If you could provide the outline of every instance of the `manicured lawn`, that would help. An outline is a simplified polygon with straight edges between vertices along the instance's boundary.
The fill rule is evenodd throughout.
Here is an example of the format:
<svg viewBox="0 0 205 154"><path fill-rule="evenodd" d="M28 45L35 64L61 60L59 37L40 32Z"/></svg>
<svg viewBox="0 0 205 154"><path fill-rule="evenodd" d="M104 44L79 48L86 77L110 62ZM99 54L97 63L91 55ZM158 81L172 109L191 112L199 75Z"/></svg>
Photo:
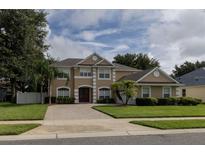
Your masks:
<svg viewBox="0 0 205 154"><path fill-rule="evenodd" d="M47 105L45 104L37 104L25 105L21 105L9 103L0 103L0 120L40 120L44 119L45 114L47 110Z"/></svg>
<svg viewBox="0 0 205 154"><path fill-rule="evenodd" d="M0 135L17 135L23 133L39 126L41 125L39 124L1 124L0 127Z"/></svg>
<svg viewBox="0 0 205 154"><path fill-rule="evenodd" d="M109 106L94 106L93 108L104 113L109 115L115 118L143 118L162 117L202 117L204 116L205 118L205 105L189 106L128 106L130 105L124 106L111 105Z"/></svg>
<svg viewBox="0 0 205 154"><path fill-rule="evenodd" d="M150 127L162 129L183 129L200 128L205 128L205 120L200 120L202 119L198 120L194 119L195 120L164 120L148 121L132 121L129 123L137 124Z"/></svg>

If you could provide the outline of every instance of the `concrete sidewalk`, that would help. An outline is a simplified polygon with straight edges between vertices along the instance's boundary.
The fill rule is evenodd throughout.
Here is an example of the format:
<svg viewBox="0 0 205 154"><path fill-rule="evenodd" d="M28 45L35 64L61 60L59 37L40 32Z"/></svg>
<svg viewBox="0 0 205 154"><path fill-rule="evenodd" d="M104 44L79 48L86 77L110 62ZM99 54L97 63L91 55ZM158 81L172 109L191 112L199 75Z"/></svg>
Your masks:
<svg viewBox="0 0 205 154"><path fill-rule="evenodd" d="M125 131L121 132L119 131L105 132L81 133L74 133L60 134L62 133L57 134L53 133L55 134L33 135L29 135L25 134L21 135L0 136L0 141L19 140L26 140L45 139L58 139L69 138L73 138L92 137L97 137L116 136L123 136L142 135L156 135L171 134L175 134L194 133L205 133L205 129L181 129L179 130L164 130L146 131Z"/></svg>

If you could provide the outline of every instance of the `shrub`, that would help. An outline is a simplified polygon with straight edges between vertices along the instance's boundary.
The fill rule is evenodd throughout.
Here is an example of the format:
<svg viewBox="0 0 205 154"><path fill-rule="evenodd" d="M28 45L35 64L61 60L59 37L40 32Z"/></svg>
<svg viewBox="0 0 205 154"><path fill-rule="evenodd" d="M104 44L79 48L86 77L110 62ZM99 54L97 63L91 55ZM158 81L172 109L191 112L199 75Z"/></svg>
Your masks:
<svg viewBox="0 0 205 154"><path fill-rule="evenodd" d="M56 97L51 97L51 103L56 103ZM49 103L49 97L45 97L45 103Z"/></svg>
<svg viewBox="0 0 205 154"><path fill-rule="evenodd" d="M180 98L175 97L172 97L168 98L158 98L158 102L157 105L178 105L180 101Z"/></svg>
<svg viewBox="0 0 205 154"><path fill-rule="evenodd" d="M136 105L141 106L152 106L157 104L157 99L155 98L150 97L148 98L136 98Z"/></svg>
<svg viewBox="0 0 205 154"><path fill-rule="evenodd" d="M99 104L111 104L115 103L115 100L112 98L108 98L104 99L98 99L97 102Z"/></svg>
<svg viewBox="0 0 205 154"><path fill-rule="evenodd" d="M67 97L60 96L58 97L57 98L57 103L60 104L73 104L75 100L75 98L74 97L70 97L66 96Z"/></svg>
<svg viewBox="0 0 205 154"><path fill-rule="evenodd" d="M201 100L196 98L188 97L181 97L180 100L179 105L197 105L201 103L203 101Z"/></svg>

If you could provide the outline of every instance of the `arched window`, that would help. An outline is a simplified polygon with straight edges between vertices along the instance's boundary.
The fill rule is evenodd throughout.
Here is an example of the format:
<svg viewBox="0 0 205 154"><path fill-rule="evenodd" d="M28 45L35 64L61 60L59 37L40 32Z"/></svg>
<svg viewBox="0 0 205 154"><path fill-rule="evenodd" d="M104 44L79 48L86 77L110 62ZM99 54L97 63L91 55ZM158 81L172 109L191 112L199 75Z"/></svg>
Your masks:
<svg viewBox="0 0 205 154"><path fill-rule="evenodd" d="M60 96L64 97L69 96L69 88L61 87L63 88L58 88L57 91L57 96L59 97Z"/></svg>
<svg viewBox="0 0 205 154"><path fill-rule="evenodd" d="M111 97L110 94L110 89L108 88L103 88L99 89L99 99L106 99Z"/></svg>

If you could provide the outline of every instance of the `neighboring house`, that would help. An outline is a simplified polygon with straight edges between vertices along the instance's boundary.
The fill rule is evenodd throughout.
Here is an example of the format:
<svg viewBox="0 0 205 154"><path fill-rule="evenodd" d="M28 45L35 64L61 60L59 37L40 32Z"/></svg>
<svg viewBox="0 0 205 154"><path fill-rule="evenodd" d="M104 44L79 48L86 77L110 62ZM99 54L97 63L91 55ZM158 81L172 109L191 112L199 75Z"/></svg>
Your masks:
<svg viewBox="0 0 205 154"><path fill-rule="evenodd" d="M58 68L61 72L56 79L52 81L51 89L52 93L52 96L68 96L75 97L75 103L84 102L96 103L97 99L110 98L112 97L112 93L111 88L112 83L119 80L127 79L136 81L140 88L139 97L165 97L176 96L176 88L180 84L160 69L156 68L149 70L142 71L134 68L119 64L110 62L96 53L91 55L84 59L69 58L53 64L53 66Z"/></svg>
<svg viewBox="0 0 205 154"><path fill-rule="evenodd" d="M203 99L201 100L205 101L205 67L203 67L186 74L176 79L178 80L178 81L184 85L184 86L179 88L180 92L180 95L184 97L193 97Z"/></svg>

